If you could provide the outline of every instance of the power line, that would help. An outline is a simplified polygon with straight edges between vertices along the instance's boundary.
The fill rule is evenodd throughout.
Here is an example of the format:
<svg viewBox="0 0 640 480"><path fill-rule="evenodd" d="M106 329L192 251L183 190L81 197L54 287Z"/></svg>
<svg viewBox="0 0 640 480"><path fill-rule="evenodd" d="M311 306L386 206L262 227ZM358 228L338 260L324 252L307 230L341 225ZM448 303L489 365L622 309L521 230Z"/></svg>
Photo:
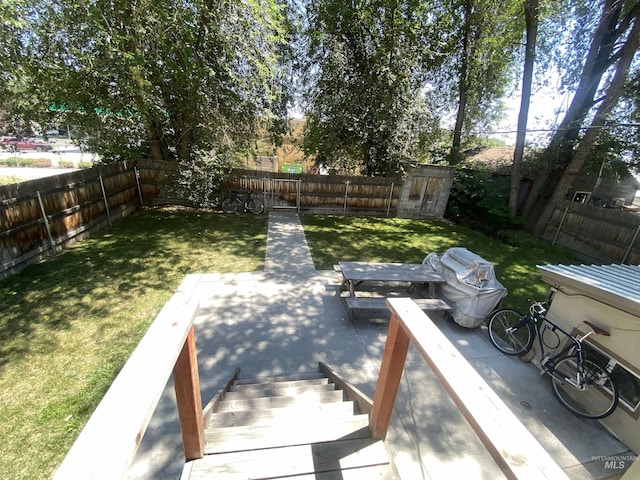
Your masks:
<svg viewBox="0 0 640 480"><path fill-rule="evenodd" d="M535 133L552 132L567 131L576 129L580 130L597 129L610 129L618 127L632 128L636 128L640 127L640 123L620 123L618 124L613 124L598 126L592 126L570 127L559 129L550 128L544 129L529 129L525 130L525 133ZM482 132L488 134L508 134L519 133L522 131L516 130L510 130L506 131L500 131Z"/></svg>

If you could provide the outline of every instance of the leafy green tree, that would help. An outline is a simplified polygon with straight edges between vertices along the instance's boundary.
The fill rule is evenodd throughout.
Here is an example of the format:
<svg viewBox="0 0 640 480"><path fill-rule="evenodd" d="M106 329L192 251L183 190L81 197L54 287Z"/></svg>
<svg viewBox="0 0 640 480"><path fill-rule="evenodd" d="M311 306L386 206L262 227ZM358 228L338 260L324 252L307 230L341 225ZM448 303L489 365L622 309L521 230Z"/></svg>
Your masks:
<svg viewBox="0 0 640 480"><path fill-rule="evenodd" d="M501 116L503 105L501 101L512 81L517 51L519 50L524 29L524 19L520 7L520 0L446 0L437 22L444 41L443 53L446 57L442 70L436 72L431 81L437 86L434 93L448 101L447 106L456 112L449 162L456 165L464 158L461 151L464 137L475 131L484 129Z"/></svg>
<svg viewBox="0 0 640 480"><path fill-rule="evenodd" d="M334 168L351 170L358 169L366 175L395 175L403 172L408 164L421 155L418 149L434 131L434 120L423 91L425 66L433 66L439 59L426 59L431 54L424 41L431 33L430 14L425 2L414 0L321 0L306 3L308 48L306 111L307 121L303 146L305 152L316 156L318 163Z"/></svg>
<svg viewBox="0 0 640 480"><path fill-rule="evenodd" d="M0 2L0 129L3 133L10 134L27 133L31 132L31 121L39 122L48 119L48 113L38 105L37 99L33 97L29 75L24 63L24 51L22 47L25 42L23 34L27 26L28 14L30 10L29 2L21 0Z"/></svg>
<svg viewBox="0 0 640 480"><path fill-rule="evenodd" d="M485 233L492 235L499 230L508 228L511 224L507 206L508 182L504 177L492 175L489 171L478 168L472 170L459 166L456 170L445 214L447 218L453 221L467 225Z"/></svg>
<svg viewBox="0 0 640 480"><path fill-rule="evenodd" d="M574 23L577 28L592 27L590 34L578 36L574 48L564 50L584 55L580 62L565 62L574 69L565 69L567 79L575 79L575 93L571 103L550 142L543 153L544 162L554 166L537 179L531 202L527 206L525 213L528 218L528 227L538 234L542 234L551 215L554 204L565 196L569 186L585 162L596 142L600 131L605 128L621 98L625 97L627 91L632 90L637 77L638 66L636 59L640 37L640 3L636 0L605 0L601 2L577 2L576 16L586 21Z"/></svg>
<svg viewBox="0 0 640 480"><path fill-rule="evenodd" d="M286 45L284 22L284 7L276 0L193 0L185 2L170 0L97 0L93 2L66 0L59 2L40 0L31 3L30 9L24 12L21 37L26 40L21 47L22 63L33 94L41 106L55 106L57 115L87 134L80 139L108 160L117 160L134 155L149 155L156 160L186 160L207 151L226 152L247 148L261 122L266 120L268 128L284 113L283 98L286 77L282 74L281 55Z"/></svg>

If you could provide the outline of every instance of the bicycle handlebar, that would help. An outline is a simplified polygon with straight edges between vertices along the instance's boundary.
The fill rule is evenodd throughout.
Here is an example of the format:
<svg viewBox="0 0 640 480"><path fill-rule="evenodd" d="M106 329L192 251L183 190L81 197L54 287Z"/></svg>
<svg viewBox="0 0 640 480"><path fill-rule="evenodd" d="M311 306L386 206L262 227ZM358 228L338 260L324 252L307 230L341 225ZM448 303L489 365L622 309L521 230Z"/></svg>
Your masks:
<svg viewBox="0 0 640 480"><path fill-rule="evenodd" d="M531 302L530 311L531 315L537 314L541 315L543 314L547 311L548 303L549 302L534 301L536 300L529 299L530 304Z"/></svg>

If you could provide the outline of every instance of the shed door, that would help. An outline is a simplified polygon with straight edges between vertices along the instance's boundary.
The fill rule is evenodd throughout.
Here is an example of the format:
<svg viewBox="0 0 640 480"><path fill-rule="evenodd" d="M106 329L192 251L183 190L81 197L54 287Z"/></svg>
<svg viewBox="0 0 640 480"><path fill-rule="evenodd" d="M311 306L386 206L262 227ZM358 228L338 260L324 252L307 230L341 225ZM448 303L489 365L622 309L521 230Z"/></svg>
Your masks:
<svg viewBox="0 0 640 480"><path fill-rule="evenodd" d="M441 177L428 177L427 184L424 192L420 215L435 215L437 212L437 207L444 185L445 178Z"/></svg>

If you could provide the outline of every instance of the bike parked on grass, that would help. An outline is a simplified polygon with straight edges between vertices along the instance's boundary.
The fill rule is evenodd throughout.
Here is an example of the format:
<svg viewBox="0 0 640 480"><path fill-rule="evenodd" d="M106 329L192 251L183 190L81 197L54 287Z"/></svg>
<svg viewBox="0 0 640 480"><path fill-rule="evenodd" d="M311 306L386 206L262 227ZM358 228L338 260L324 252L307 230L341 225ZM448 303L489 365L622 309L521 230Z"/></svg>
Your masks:
<svg viewBox="0 0 640 480"><path fill-rule="evenodd" d="M515 310L506 308L495 310L488 323L489 337L494 346L504 354L522 356L531 350L536 333L542 355L540 362L542 369L541 373L550 375L554 392L560 403L572 412L580 416L591 419L601 419L611 414L617 406L619 397L618 389L607 370L586 358L586 353L583 347L584 340L592 334L609 336L608 332L588 321L583 321L591 330L583 336L575 336L565 331L546 317L545 313L549 306L549 302L531 301L530 314L525 316ZM545 347L552 350L560 347L560 337L558 331L568 339L567 345L554 355L546 351ZM550 338L554 340L554 345L549 345Z"/></svg>
<svg viewBox="0 0 640 480"><path fill-rule="evenodd" d="M252 214L259 215L263 213L265 208L262 200L254 196L251 191L244 195L238 193L237 191L231 190L226 198L222 200L221 207L224 213L233 214L237 212L239 208L243 208L243 212L250 211Z"/></svg>

